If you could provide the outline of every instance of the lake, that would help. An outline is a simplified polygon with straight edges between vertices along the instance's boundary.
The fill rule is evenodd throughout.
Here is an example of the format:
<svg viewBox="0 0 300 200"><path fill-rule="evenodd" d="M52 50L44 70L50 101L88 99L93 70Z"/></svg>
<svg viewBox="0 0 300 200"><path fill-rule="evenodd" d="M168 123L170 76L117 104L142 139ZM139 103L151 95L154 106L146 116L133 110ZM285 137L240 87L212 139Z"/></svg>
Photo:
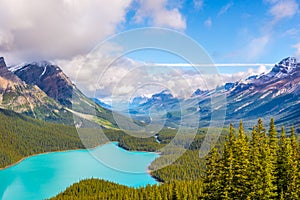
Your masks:
<svg viewBox="0 0 300 200"><path fill-rule="evenodd" d="M62 152L56 152L38 155L26 158L21 162L4 170L0 170L0 199L7 200L29 199L32 200L49 198L65 190L67 187L80 180L88 178L99 178L121 184L134 187L144 186L148 184L158 184L147 172L147 167L158 155L154 153L144 152L133 152L127 151L117 146L117 143L109 143L90 150L74 150Z"/></svg>

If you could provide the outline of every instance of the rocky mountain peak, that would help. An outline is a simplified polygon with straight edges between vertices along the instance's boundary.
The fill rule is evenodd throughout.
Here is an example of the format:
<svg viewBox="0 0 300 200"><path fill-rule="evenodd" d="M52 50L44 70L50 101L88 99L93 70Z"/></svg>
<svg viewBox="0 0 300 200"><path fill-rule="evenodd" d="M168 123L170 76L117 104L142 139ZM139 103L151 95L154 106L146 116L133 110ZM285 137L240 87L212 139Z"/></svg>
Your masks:
<svg viewBox="0 0 300 200"><path fill-rule="evenodd" d="M300 63L297 63L297 59L293 57L288 57L282 60L272 68L272 70L266 75L269 77L275 77L279 78L287 76L290 74L299 66L300 69Z"/></svg>
<svg viewBox="0 0 300 200"><path fill-rule="evenodd" d="M297 62L296 58L292 57L287 57L289 58L286 58L281 61L273 67L272 71L275 72L280 72L287 73L291 71L295 68L297 67Z"/></svg>
<svg viewBox="0 0 300 200"><path fill-rule="evenodd" d="M0 57L0 68L6 67L6 65L3 57Z"/></svg>
<svg viewBox="0 0 300 200"><path fill-rule="evenodd" d="M3 57L0 57L0 77L1 77L7 81L9 81L14 82L19 84L20 82L21 84L21 80L11 72L8 69L6 65L5 61ZM2 83L3 85L3 80ZM1 88L1 84L0 86Z"/></svg>
<svg viewBox="0 0 300 200"><path fill-rule="evenodd" d="M198 88L192 95L192 97L198 96L201 95L206 94L209 92L206 90L202 90Z"/></svg>
<svg viewBox="0 0 300 200"><path fill-rule="evenodd" d="M71 102L73 91L73 84L57 65L55 65L47 61L41 61L37 62L33 62L10 68L10 70L22 80L28 84L32 84L36 85L40 88L50 97L57 101L62 105L71 106Z"/></svg>
<svg viewBox="0 0 300 200"><path fill-rule="evenodd" d="M279 65L283 65L289 67L293 67L291 66L297 65L297 59L294 57L288 57L284 59L277 64Z"/></svg>

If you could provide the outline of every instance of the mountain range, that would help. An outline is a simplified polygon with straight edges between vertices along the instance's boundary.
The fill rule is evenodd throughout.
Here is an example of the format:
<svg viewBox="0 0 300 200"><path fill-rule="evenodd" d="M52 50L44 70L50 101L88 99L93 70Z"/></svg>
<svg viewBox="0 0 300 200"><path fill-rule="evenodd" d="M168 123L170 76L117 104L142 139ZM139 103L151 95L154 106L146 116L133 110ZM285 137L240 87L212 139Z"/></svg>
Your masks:
<svg viewBox="0 0 300 200"><path fill-rule="evenodd" d="M213 99L221 96L226 97L222 100L225 106L222 109L226 110L225 125L231 122L235 123L243 118L245 126L249 128L260 117L266 120L274 116L276 124L283 125L295 125L299 130L300 124L300 64L294 57L288 57L276 64L274 66L270 72L248 77L233 83L227 83L213 90L203 90L200 88L193 93L190 98L181 99L173 96L170 91L165 90L150 97L142 96L135 97L131 102L128 102L128 110L122 111L120 116L125 115L124 120L129 116L139 123L159 123L164 122L164 126L175 128L189 120L188 116L192 114L199 118L199 126L209 126L213 113L220 108L213 106ZM91 99L84 95L71 81L58 66L46 61L35 62L9 67L7 67L4 58L0 57L0 108L12 110L35 118L58 123L70 124L74 124L74 114L82 120L95 122L101 126L107 128L117 128L110 106L105 104L97 99Z"/></svg>
<svg viewBox="0 0 300 200"><path fill-rule="evenodd" d="M235 82L226 84L213 90L204 90L198 89L192 94L190 98L182 99L174 97L170 92L166 90L154 95L149 98L142 97L137 97L129 103L129 114L140 117L144 115L149 115L149 112L160 112L164 110L166 114L161 115L161 119L155 120L165 120L167 126L176 127L183 123L184 115L191 112L198 113L200 126L208 126L212 116L212 99L218 96L225 96L224 101L226 113L225 123L236 122L243 118L245 126L249 128L253 125L258 118L262 118L268 120L273 116L278 125L295 125L299 130L300 124L300 64L294 57L288 57L276 64L274 66L270 72L248 77L245 79Z"/></svg>

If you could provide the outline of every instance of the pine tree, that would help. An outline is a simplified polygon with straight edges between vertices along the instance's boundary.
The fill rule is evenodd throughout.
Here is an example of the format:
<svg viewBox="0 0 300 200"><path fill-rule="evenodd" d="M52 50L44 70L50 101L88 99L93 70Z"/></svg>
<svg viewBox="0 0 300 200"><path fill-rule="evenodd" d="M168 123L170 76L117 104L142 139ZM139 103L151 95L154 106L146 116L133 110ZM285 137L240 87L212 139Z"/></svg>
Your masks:
<svg viewBox="0 0 300 200"><path fill-rule="evenodd" d="M221 165L220 174L221 172L221 187L222 193L221 195L222 199L232 199L234 195L233 192L233 175L234 177L233 170L233 151L232 149L234 145L236 138L234 132L234 128L232 124L230 124L230 128L229 135L226 135L226 140L224 145L224 149L222 154Z"/></svg>
<svg viewBox="0 0 300 200"><path fill-rule="evenodd" d="M274 119L272 117L270 122L269 137L269 142L270 152L272 157L272 161L274 164L275 165L277 157L278 145L278 141L276 128L274 123Z"/></svg>
<svg viewBox="0 0 300 200"><path fill-rule="evenodd" d="M217 147L213 148L207 159L206 170L206 174L204 182L204 199L213 200L221 199L220 198L220 188L221 190L220 180L219 165L220 157Z"/></svg>
<svg viewBox="0 0 300 200"><path fill-rule="evenodd" d="M286 193L289 180L288 176L289 172L289 157L290 146L288 140L285 135L285 131L284 126L282 126L281 131L281 136L279 142L279 148L277 166L277 182L278 192L281 193L281 197L282 195L285 200L287 194Z"/></svg>
<svg viewBox="0 0 300 200"><path fill-rule="evenodd" d="M259 137L257 131L257 126L254 126L252 130L252 136L250 154L250 167L249 174L250 186L251 190L249 195L251 198L252 199L257 199L259 198L259 194L261 194L260 179L262 171L262 169L260 161L259 141Z"/></svg>
<svg viewBox="0 0 300 200"><path fill-rule="evenodd" d="M250 196L253 199L271 199L277 196L276 188L276 164L273 160L274 156L275 158L277 149L276 144L276 132L274 122L275 121L271 120L270 127L270 138L267 137L263 123L259 118L257 126L253 127L252 135L250 159L251 164L250 171L251 176L250 181L251 186L252 190ZM270 146L272 146L272 151L270 147Z"/></svg>
<svg viewBox="0 0 300 200"><path fill-rule="evenodd" d="M278 143L277 133L274 121L274 118L271 118L270 123L268 142L268 146L266 147L265 151L267 154L265 158L266 159L266 163L264 163L268 166L269 174L268 178L270 190L269 193L271 199L271 197L275 197L278 195L277 190L277 170L276 172L277 161Z"/></svg>
<svg viewBox="0 0 300 200"><path fill-rule="evenodd" d="M273 160L275 156L271 154L276 152L275 151L277 151L276 144L272 142L276 141L276 139L274 138L270 138L268 143L268 139L264 131L261 132L262 136L262 140L260 148L261 156L261 164L263 172L262 175L261 179L262 193L261 199L271 199L277 196L276 189L277 191L276 180L276 174L275 176L276 169L276 165L273 161ZM258 129L265 130L261 118L258 122ZM273 149L271 150L269 145L271 144L274 146L275 150ZM275 130L275 126L273 121L272 128ZM272 130L274 133L271 134L274 134L276 132Z"/></svg>
<svg viewBox="0 0 300 200"><path fill-rule="evenodd" d="M289 156L288 157L287 159L288 163L287 174L288 178L288 182L286 194L287 198L292 199L299 199L299 183L300 185L299 178L298 159L297 155L298 149L294 128L295 127L292 127L290 141L289 139L289 143L287 146L286 150L288 151L285 155Z"/></svg>
<svg viewBox="0 0 300 200"><path fill-rule="evenodd" d="M239 131L238 136L234 143L233 150L233 193L235 197L236 198L240 199L244 199L248 196L249 190L249 159L249 145L247 137L244 132L243 124L240 120Z"/></svg>

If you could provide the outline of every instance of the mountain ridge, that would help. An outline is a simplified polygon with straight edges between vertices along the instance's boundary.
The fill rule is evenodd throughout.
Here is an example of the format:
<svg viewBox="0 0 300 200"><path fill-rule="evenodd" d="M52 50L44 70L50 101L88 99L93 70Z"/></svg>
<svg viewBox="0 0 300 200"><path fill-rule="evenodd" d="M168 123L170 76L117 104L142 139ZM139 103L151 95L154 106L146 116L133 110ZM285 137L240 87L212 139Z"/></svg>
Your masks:
<svg viewBox="0 0 300 200"><path fill-rule="evenodd" d="M293 118L295 118L295 124L293 125L300 127L300 69L300 64L295 57L288 57L275 64L270 72L258 75L246 77L245 79L231 83L226 83L217 89L205 91L198 89L192 94L190 98L182 99L174 98L163 103L152 101L152 105L149 104L149 99L147 105L143 104L136 106L132 113L138 115L148 113L147 111L155 109L159 111L165 109L168 114L161 117L165 120L166 118L174 124L180 125L180 119L178 117L178 113L184 114L192 111L195 112L199 112L200 126L208 126L211 119L212 108L211 103L211 97L218 95L226 95L226 114L225 123L236 121L243 119L247 128L253 128L249 126L260 117L269 119L273 116L278 124L290 124ZM181 105L183 109L177 108L177 110L174 102L173 104L174 99L178 100L177 106ZM177 116L176 118L168 118L168 116ZM167 107L163 105L169 105ZM160 93L154 95L159 95Z"/></svg>
<svg viewBox="0 0 300 200"><path fill-rule="evenodd" d="M55 65L48 61L33 62L10 67L6 66L4 58L0 57L0 107L5 109L12 110L18 113L22 113L32 117L46 121L74 125L75 122L74 113L82 113L75 119L87 121L86 119L80 119L84 116L89 116L88 120L95 122L101 126L107 128L116 128L116 124L110 111L96 104L82 93L71 81L57 65ZM29 105L25 102L29 101Z"/></svg>

